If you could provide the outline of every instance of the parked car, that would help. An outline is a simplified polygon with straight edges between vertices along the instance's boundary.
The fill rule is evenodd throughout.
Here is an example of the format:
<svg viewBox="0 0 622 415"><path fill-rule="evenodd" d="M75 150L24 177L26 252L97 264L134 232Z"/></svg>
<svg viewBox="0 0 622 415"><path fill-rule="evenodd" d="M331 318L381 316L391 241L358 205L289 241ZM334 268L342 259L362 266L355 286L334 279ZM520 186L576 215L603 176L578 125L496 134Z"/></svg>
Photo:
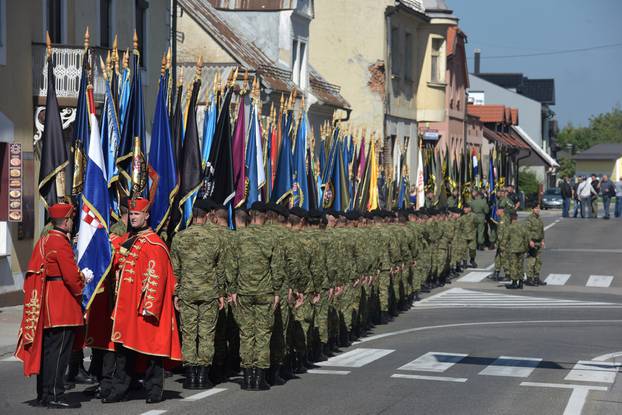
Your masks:
<svg viewBox="0 0 622 415"><path fill-rule="evenodd" d="M561 209L563 205L563 199L561 195L561 190L558 188L553 188L545 191L542 198L541 207L546 210L547 209Z"/></svg>

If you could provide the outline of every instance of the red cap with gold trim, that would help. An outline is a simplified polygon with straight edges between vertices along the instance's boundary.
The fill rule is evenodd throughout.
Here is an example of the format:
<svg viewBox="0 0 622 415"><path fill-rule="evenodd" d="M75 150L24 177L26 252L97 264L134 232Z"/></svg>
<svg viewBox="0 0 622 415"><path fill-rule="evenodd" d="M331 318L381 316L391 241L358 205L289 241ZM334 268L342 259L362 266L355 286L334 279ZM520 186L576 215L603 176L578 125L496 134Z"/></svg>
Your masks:
<svg viewBox="0 0 622 415"><path fill-rule="evenodd" d="M129 212L133 211L148 212L150 205L149 200L145 198L136 198L134 199L130 199L128 202Z"/></svg>
<svg viewBox="0 0 622 415"><path fill-rule="evenodd" d="M60 219L70 217L73 213L74 208L72 204L66 203L58 203L53 205L48 208L48 213L51 219Z"/></svg>

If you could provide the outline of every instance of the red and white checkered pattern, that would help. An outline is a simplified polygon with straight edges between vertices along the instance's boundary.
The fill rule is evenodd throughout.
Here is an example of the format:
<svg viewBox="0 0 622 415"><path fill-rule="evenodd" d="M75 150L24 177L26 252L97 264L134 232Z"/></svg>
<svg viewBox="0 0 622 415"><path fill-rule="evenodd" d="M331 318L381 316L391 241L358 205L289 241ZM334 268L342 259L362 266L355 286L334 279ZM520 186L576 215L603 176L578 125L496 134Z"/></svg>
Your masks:
<svg viewBox="0 0 622 415"><path fill-rule="evenodd" d="M85 204L82 208L84 215L81 219L90 226L94 228L100 229L104 226L98 221L96 217L91 211L87 205Z"/></svg>

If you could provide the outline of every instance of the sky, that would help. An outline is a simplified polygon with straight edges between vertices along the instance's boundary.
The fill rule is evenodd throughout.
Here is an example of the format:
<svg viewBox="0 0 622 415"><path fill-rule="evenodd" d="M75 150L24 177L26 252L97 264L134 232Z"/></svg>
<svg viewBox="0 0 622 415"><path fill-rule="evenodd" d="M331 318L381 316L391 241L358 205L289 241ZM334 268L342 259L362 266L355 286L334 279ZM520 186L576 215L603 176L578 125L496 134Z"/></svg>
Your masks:
<svg viewBox="0 0 622 415"><path fill-rule="evenodd" d="M557 115L560 128L570 123L575 126L588 126L590 116L610 111L615 105L622 105L622 10L622 0L446 0L448 6L460 20L460 26L468 37L467 49L469 72L473 71L473 50L479 48L482 54L481 72L519 72L530 78L555 78L556 103L552 108ZM589 48L617 43L618 46L573 53L526 57L493 59L494 56L503 56Z"/></svg>

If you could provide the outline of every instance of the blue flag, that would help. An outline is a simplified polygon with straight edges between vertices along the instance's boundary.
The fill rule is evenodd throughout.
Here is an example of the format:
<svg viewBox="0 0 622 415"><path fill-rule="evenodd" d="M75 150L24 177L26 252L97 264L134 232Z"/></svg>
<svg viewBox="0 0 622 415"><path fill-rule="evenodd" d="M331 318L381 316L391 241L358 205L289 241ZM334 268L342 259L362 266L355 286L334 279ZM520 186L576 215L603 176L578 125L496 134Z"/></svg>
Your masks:
<svg viewBox="0 0 622 415"><path fill-rule="evenodd" d="M491 153L489 160L489 198L491 206L491 210L490 214L491 220L498 221L499 219L497 215L497 207L495 189L495 174L493 157Z"/></svg>
<svg viewBox="0 0 622 415"><path fill-rule="evenodd" d="M209 105L205 110L203 127L202 148L202 168L205 169L209 157L218 118L218 110L216 101L213 93L210 97L210 101Z"/></svg>
<svg viewBox="0 0 622 415"><path fill-rule="evenodd" d="M113 97L111 91L109 82L106 82L105 99L102 111L101 134L103 156L107 182L109 190L112 213L118 218L120 214L119 209L119 202L114 184L118 179L118 170L116 164L116 156L119 144L120 134L116 111L115 112Z"/></svg>
<svg viewBox="0 0 622 415"><path fill-rule="evenodd" d="M261 189L265 183L265 171L263 163L263 152L261 142L261 130L259 122L258 104L254 102L251 108L249 132L245 162L248 189L246 199L246 206L249 210L253 203L261 200Z"/></svg>
<svg viewBox="0 0 622 415"><path fill-rule="evenodd" d="M307 116L306 111L303 111L302 117L299 123L297 132L293 158L294 160L292 179L293 189L293 205L309 210L309 196L307 179L306 160L306 149L307 127Z"/></svg>
<svg viewBox="0 0 622 415"><path fill-rule="evenodd" d="M158 232L167 220L177 189L177 173L167 107L167 93L168 75L162 75L160 81L153 122L149 159L151 206L149 224L154 231Z"/></svg>
<svg viewBox="0 0 622 415"><path fill-rule="evenodd" d="M129 100L130 96L131 84L130 72L129 68L123 68L121 75L121 81L119 87L118 105L119 123L119 129L122 130L126 117Z"/></svg>
<svg viewBox="0 0 622 415"><path fill-rule="evenodd" d="M82 204L80 215L79 231L77 245L77 260L78 266L85 278L85 284L82 296L82 307L87 310L111 266L112 260L112 251L108 233L110 209L110 204L104 159L101 144L97 119L94 113L95 109L91 108L90 117L91 136L89 142L84 188L82 195ZM89 92L89 101L93 103L92 88Z"/></svg>
<svg viewBox="0 0 622 415"><path fill-rule="evenodd" d="M273 191L272 189L271 202L279 203L292 194L292 175L293 171L292 164L293 164L292 160L291 141L289 135L289 130L287 127L288 122L284 120L285 127L282 132L282 140L278 160ZM285 120L285 113L283 117Z"/></svg>

